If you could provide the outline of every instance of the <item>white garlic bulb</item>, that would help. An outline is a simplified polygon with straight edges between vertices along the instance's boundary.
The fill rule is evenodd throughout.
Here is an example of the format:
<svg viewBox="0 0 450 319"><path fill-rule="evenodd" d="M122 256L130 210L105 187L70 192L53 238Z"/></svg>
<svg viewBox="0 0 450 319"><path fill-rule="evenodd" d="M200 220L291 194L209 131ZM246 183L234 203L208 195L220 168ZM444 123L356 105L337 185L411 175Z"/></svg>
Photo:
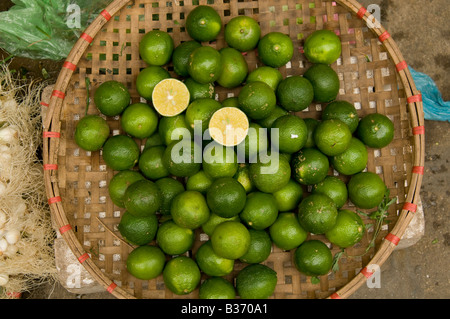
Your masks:
<svg viewBox="0 0 450 319"><path fill-rule="evenodd" d="M20 238L20 231L16 229L9 229L11 230L7 230L7 231L4 235L4 237L8 243L9 244L14 244L18 242Z"/></svg>
<svg viewBox="0 0 450 319"><path fill-rule="evenodd" d="M5 225L7 221L7 217L6 213L2 210L0 210L0 229L2 229ZM1 233L0 235L1 237Z"/></svg>
<svg viewBox="0 0 450 319"><path fill-rule="evenodd" d="M6 274L0 274L0 286L4 286L8 283L9 279L9 276Z"/></svg>
<svg viewBox="0 0 450 319"><path fill-rule="evenodd" d="M5 238L1 238L0 241L0 256L5 250L6 252L7 246L8 248L8 243Z"/></svg>

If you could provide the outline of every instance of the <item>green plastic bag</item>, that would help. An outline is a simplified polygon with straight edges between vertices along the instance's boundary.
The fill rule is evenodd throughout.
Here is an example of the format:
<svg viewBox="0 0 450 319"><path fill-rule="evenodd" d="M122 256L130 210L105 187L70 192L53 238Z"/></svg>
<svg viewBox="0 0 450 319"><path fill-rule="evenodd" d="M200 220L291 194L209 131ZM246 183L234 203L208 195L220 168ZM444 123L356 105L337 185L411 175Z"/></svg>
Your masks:
<svg viewBox="0 0 450 319"><path fill-rule="evenodd" d="M7 11L0 12L0 48L15 56L36 59L41 59L60 60L66 58L75 43L81 34L85 29L112 0L13 0L14 5Z"/></svg>

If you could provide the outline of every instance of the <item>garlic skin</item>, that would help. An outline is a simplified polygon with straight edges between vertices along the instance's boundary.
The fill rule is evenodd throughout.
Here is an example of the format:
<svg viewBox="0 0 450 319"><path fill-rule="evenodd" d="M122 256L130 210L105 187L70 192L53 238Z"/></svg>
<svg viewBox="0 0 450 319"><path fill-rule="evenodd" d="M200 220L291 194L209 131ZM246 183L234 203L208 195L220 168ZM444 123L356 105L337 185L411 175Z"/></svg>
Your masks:
<svg viewBox="0 0 450 319"><path fill-rule="evenodd" d="M11 144L15 142L18 138L18 130L12 125L10 126L4 127L0 129L0 142L7 144Z"/></svg>
<svg viewBox="0 0 450 319"><path fill-rule="evenodd" d="M11 257L15 255L18 251L19 250L17 246L12 244L10 244L4 252L4 253L7 257Z"/></svg>
<svg viewBox="0 0 450 319"><path fill-rule="evenodd" d="M8 243L5 238L1 238L0 241L0 255L1 255L7 250L8 244Z"/></svg>
<svg viewBox="0 0 450 319"><path fill-rule="evenodd" d="M5 212L2 210L0 210L0 231L2 230L5 225L7 221L7 217ZM1 237L1 232L0 235Z"/></svg>
<svg viewBox="0 0 450 319"><path fill-rule="evenodd" d="M11 230L7 230L7 231L4 235L4 237L8 244L12 245L18 242L21 236L20 233L20 231L16 229L9 229Z"/></svg>
<svg viewBox="0 0 450 319"><path fill-rule="evenodd" d="M9 276L6 274L0 274L0 286L5 286L9 281Z"/></svg>

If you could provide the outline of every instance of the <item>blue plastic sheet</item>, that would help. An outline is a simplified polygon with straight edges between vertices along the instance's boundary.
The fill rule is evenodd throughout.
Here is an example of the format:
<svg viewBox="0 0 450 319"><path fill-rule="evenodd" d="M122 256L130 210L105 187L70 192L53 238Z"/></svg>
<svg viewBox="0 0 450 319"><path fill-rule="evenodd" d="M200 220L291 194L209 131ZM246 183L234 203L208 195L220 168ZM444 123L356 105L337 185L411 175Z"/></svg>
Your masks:
<svg viewBox="0 0 450 319"><path fill-rule="evenodd" d="M417 89L421 92L422 96L424 112L424 118L427 120L446 121L450 121L450 101L444 101L441 94L434 81L427 75L423 73L416 71L409 66L409 68Z"/></svg>

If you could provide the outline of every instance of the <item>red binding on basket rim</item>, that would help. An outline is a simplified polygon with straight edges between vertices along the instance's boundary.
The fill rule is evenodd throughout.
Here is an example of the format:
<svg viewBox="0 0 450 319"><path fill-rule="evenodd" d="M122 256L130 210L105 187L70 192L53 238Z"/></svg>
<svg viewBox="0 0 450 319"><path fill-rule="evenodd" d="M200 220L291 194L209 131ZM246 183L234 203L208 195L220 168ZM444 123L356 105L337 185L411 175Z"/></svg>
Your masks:
<svg viewBox="0 0 450 319"><path fill-rule="evenodd" d="M89 258L90 258L89 254L87 253L82 254L79 258L78 256L78 260L81 264L82 263L88 259Z"/></svg>
<svg viewBox="0 0 450 319"><path fill-rule="evenodd" d="M65 225L59 228L60 235L61 234L63 234L68 231L72 229L72 226L70 224L66 224L68 225Z"/></svg>
<svg viewBox="0 0 450 319"><path fill-rule="evenodd" d="M91 36L85 33L82 33L80 37L81 38L83 39L90 44L92 43L93 39Z"/></svg>
<svg viewBox="0 0 450 319"><path fill-rule="evenodd" d="M406 202L403 207L404 210L407 210L412 212L416 212L417 206L417 205L412 203Z"/></svg>
<svg viewBox="0 0 450 319"><path fill-rule="evenodd" d="M367 278L370 278L373 274L374 272L368 270L367 267L365 267L359 272L362 274Z"/></svg>
<svg viewBox="0 0 450 319"><path fill-rule="evenodd" d="M379 37L380 42L383 42L389 38L390 38L390 35L388 31L384 31Z"/></svg>
<svg viewBox="0 0 450 319"><path fill-rule="evenodd" d="M68 61L65 61L63 65L63 67L73 71L75 71L77 67L76 65Z"/></svg>
<svg viewBox="0 0 450 319"><path fill-rule="evenodd" d="M43 167L44 170L56 170L58 169L58 165L56 164L44 164Z"/></svg>
<svg viewBox="0 0 450 319"><path fill-rule="evenodd" d="M358 10L357 15L360 19L362 19L367 11L368 10L364 7L362 7Z"/></svg>
<svg viewBox="0 0 450 319"><path fill-rule="evenodd" d="M401 239L397 236L391 233L390 233L386 235L385 238L387 240L394 244L396 246L397 246L400 240Z"/></svg>
<svg viewBox="0 0 450 319"><path fill-rule="evenodd" d="M413 127L412 130L413 135L420 135L425 133L425 127L423 126L415 126L417 127Z"/></svg>
<svg viewBox="0 0 450 319"><path fill-rule="evenodd" d="M45 102L41 101L40 103L42 106L49 107L49 104Z"/></svg>
<svg viewBox="0 0 450 319"><path fill-rule="evenodd" d="M424 166L413 166L412 171L412 173L415 173L420 175L424 175Z"/></svg>
<svg viewBox="0 0 450 319"><path fill-rule="evenodd" d="M111 16L109 12L105 10L103 10L100 14L107 20L105 21L109 21L111 18Z"/></svg>
<svg viewBox="0 0 450 319"><path fill-rule="evenodd" d="M46 138L60 138L61 134L59 132L45 131L43 133L43 137Z"/></svg>
<svg viewBox="0 0 450 319"><path fill-rule="evenodd" d="M48 200L48 204L51 204L49 205L59 202L63 201L62 200L60 196L56 196L56 197L49 198Z"/></svg>
<svg viewBox="0 0 450 319"><path fill-rule="evenodd" d="M53 90L52 95L52 96L62 99L66 98L65 97L65 93L61 91L55 90Z"/></svg>
<svg viewBox="0 0 450 319"><path fill-rule="evenodd" d="M113 283L110 284L107 288L107 292L112 293L113 291L117 286L117 284L113 282Z"/></svg>
<svg viewBox="0 0 450 319"><path fill-rule="evenodd" d="M336 292L332 294L330 296L331 299L341 299L341 297Z"/></svg>
<svg viewBox="0 0 450 319"><path fill-rule="evenodd" d="M400 62L396 65L396 68L398 72L399 72L407 68L407 64L405 60L404 60Z"/></svg>
<svg viewBox="0 0 450 319"><path fill-rule="evenodd" d="M407 100L408 103L421 102L422 102L422 96L419 92L419 94L408 97Z"/></svg>

